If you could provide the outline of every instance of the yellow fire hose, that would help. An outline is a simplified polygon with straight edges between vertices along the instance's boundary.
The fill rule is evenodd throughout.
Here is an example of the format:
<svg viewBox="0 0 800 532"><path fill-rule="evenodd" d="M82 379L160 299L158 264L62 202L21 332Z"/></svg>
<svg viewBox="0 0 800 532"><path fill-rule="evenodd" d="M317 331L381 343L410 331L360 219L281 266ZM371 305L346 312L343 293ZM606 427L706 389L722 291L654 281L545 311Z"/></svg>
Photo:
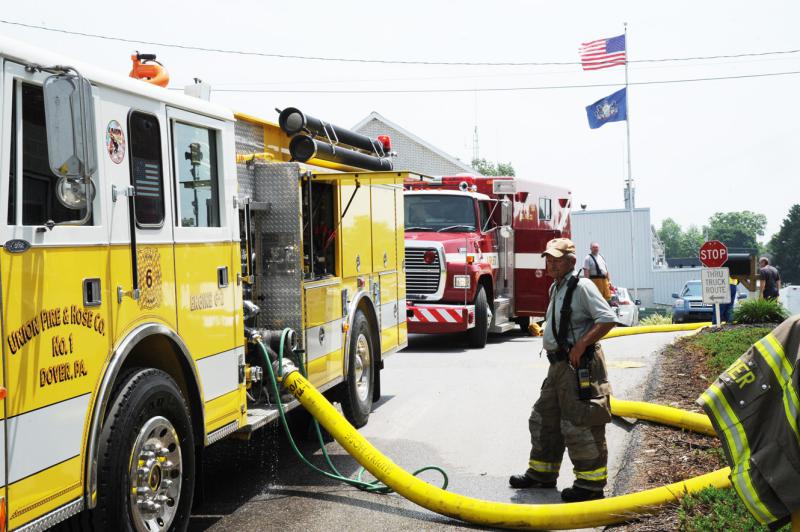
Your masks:
<svg viewBox="0 0 800 532"><path fill-rule="evenodd" d="M611 330L603 339L639 334L662 332L687 331L699 329L708 326L712 325L711 322L701 322L699 323L675 324L654 325L646 326L620 327Z"/></svg>
<svg viewBox="0 0 800 532"><path fill-rule="evenodd" d="M447 516L480 525L503 528L548 529L566 529L601 526L625 521L639 515L653 512L658 506L678 500L683 496L710 486L721 488L730 487L729 468L724 469L668 485L631 494L586 502L562 504L516 504L485 501L448 492L431 485L403 470L369 443L296 369L284 374L282 383L337 441L340 445L375 477L404 497L429 510ZM713 434L708 417L669 407L614 399L611 404L613 414L625 417L639 417L687 429Z"/></svg>

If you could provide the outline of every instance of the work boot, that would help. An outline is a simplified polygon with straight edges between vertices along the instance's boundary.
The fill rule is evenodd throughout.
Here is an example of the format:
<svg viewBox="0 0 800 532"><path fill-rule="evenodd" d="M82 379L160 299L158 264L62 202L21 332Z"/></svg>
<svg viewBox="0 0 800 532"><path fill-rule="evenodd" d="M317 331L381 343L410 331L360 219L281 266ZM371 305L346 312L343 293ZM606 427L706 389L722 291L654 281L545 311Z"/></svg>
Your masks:
<svg viewBox="0 0 800 532"><path fill-rule="evenodd" d="M603 499L604 495L603 491L596 491L574 486L569 488L565 488L561 493L562 500L566 502L580 502L592 500Z"/></svg>
<svg viewBox="0 0 800 532"><path fill-rule="evenodd" d="M512 488L519 489L533 488L546 489L551 489L556 487L556 481L547 482L543 482L530 477L525 474L513 475L509 478L509 483Z"/></svg>

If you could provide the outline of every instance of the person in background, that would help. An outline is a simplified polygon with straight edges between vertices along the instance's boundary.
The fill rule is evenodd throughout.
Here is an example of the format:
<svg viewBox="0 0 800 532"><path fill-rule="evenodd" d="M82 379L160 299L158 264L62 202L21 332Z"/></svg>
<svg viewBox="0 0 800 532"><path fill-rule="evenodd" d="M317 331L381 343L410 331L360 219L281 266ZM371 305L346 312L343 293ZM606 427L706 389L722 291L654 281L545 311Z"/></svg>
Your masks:
<svg viewBox="0 0 800 532"><path fill-rule="evenodd" d="M761 257L759 261L760 271L760 294L762 298L771 299L777 299L781 288L781 282L780 275L777 269L769 264L769 259L766 257Z"/></svg>
<svg viewBox="0 0 800 532"><path fill-rule="evenodd" d="M583 267L584 277L590 279L597 287L604 299L609 303L612 297L610 276L606 262L603 256L599 254L600 248L599 243L593 241L590 245L590 253L585 257Z"/></svg>
<svg viewBox="0 0 800 532"><path fill-rule="evenodd" d="M720 304L720 319L727 323L733 323L733 313L738 292L738 287L739 281L733 277L729 277L730 304ZM716 314L715 311L712 315L712 323L716 325Z"/></svg>

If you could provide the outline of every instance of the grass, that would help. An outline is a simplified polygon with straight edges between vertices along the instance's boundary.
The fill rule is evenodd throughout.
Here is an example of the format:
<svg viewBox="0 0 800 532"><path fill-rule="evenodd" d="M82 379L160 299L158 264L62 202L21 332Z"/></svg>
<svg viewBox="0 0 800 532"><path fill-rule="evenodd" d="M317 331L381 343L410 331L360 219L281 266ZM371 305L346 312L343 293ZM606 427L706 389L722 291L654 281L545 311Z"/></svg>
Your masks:
<svg viewBox="0 0 800 532"><path fill-rule="evenodd" d="M689 343L702 348L710 354L708 365L712 375L717 375L730 366L737 358L743 354L757 341L769 333L773 329L765 327L746 327L700 335L690 338Z"/></svg>
<svg viewBox="0 0 800 532"><path fill-rule="evenodd" d="M640 325L644 326L661 325L671 324L671 316L658 313L646 317L640 320Z"/></svg>
<svg viewBox="0 0 800 532"><path fill-rule="evenodd" d="M768 531L768 527L759 524L748 512L733 489L721 489L710 487L697 493L688 495L682 499L678 510L679 514L680 529L690 532L701 531ZM789 530L791 525L787 525L779 530Z"/></svg>
<svg viewBox="0 0 800 532"><path fill-rule="evenodd" d="M767 527L759 524L749 513L733 489L719 489L710 487L682 499L678 510L681 530L692 532L699 531L768 531ZM707 362L711 375L717 375L723 371L751 347L753 343L769 333L773 329L766 327L743 327L694 336L687 343L704 349L710 356ZM790 524L779 530L789 530ZM721 452L721 448L708 451Z"/></svg>

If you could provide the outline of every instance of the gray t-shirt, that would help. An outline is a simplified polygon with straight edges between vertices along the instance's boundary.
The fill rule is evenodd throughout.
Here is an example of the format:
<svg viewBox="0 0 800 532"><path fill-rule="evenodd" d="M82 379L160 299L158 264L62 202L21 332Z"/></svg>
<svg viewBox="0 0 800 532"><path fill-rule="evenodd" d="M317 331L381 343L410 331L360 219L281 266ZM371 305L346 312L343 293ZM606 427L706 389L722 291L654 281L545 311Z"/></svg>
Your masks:
<svg viewBox="0 0 800 532"><path fill-rule="evenodd" d="M595 275L607 276L608 271L606 262L602 256L598 254L596 255L588 254L585 259L583 268L588 269L590 276L597 276ZM595 266L595 260L598 263ZM598 273L598 267L600 271Z"/></svg>
<svg viewBox="0 0 800 532"><path fill-rule="evenodd" d="M571 305L572 310L571 321L567 337L570 344L575 344L594 324L603 323L620 323L614 313L593 282L582 277L576 286ZM551 294L546 316L547 324L544 331L543 342L544 349L548 351L554 351L558 349L554 329L551 325L553 314L553 304L555 308L556 327L560 326L560 314L567 288L567 281L575 274L573 273L564 278L559 286L555 288L555 296L552 291L555 283L551 286L550 293Z"/></svg>

